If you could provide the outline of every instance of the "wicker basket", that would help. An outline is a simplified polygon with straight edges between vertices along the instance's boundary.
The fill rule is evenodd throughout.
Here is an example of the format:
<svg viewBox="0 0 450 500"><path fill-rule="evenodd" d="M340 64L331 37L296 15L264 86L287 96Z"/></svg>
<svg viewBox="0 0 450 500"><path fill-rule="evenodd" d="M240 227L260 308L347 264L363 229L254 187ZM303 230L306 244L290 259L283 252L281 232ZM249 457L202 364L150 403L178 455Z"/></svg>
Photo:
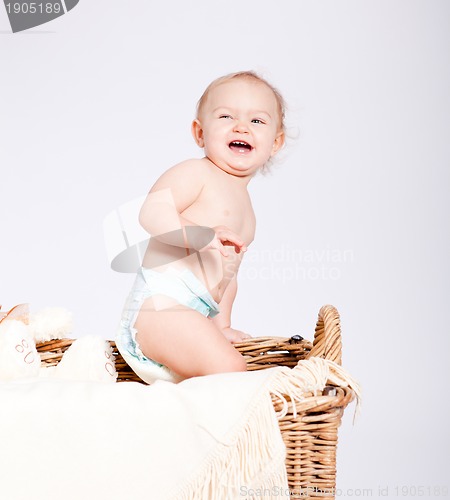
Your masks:
<svg viewBox="0 0 450 500"><path fill-rule="evenodd" d="M292 409L283 417L279 419L280 430L287 449L286 460L286 467L291 498L315 498L335 499L337 435L344 409L355 397L354 392L347 387L328 386L322 392L315 395L311 394L300 402L295 403L296 417ZM257 370L275 366L295 366L299 360L315 356L326 358L341 364L341 335L339 314L333 306L327 305L320 308L313 344L299 336L289 338L277 337L265 337L255 338L235 345L247 360L248 370ZM55 366L73 342L72 338L37 344L43 366ZM115 343L111 341L114 353L119 382L128 381L143 382L125 362L117 350ZM281 403L273 398L275 411L281 411Z"/></svg>

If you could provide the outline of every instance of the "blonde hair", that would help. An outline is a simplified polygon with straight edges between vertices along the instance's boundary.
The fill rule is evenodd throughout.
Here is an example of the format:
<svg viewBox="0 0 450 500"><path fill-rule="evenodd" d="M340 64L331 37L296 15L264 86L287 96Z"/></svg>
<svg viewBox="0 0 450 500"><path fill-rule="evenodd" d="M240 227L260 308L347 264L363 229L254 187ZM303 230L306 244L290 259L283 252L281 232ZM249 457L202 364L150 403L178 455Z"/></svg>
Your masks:
<svg viewBox="0 0 450 500"><path fill-rule="evenodd" d="M279 116L279 124L280 130L285 131L285 110L286 106L283 98L279 91L266 80L253 71L244 71L227 74L216 79L209 84L200 98L197 104L197 118L198 118L210 92L219 85L235 79L241 79L254 81L256 83L261 83L270 89L276 98Z"/></svg>

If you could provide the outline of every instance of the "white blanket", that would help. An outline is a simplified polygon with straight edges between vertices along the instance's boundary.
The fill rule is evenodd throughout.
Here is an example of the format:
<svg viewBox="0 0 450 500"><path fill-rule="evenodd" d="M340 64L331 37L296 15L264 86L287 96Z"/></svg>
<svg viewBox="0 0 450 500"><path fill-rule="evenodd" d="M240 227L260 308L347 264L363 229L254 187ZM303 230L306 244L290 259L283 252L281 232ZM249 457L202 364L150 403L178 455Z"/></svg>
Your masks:
<svg viewBox="0 0 450 500"><path fill-rule="evenodd" d="M5 500L110 500L221 499L252 498L258 490L287 490L284 460L285 452L268 388L274 370L267 370L255 373L225 374L190 379L176 385L168 382L158 382L149 387L136 383L106 384L44 380L0 383L0 499Z"/></svg>
<svg viewBox="0 0 450 500"><path fill-rule="evenodd" d="M303 393L322 389L328 381L338 385L351 385L359 396L359 387L342 368L329 361L312 358L291 369L281 367L256 372L213 375L186 380L178 384L160 381L150 386L133 383L110 384L106 383L60 381L56 379L0 383L0 500L233 500L260 497L277 499L289 496L285 467L285 451L270 395L278 395L288 409L289 401L301 400Z"/></svg>

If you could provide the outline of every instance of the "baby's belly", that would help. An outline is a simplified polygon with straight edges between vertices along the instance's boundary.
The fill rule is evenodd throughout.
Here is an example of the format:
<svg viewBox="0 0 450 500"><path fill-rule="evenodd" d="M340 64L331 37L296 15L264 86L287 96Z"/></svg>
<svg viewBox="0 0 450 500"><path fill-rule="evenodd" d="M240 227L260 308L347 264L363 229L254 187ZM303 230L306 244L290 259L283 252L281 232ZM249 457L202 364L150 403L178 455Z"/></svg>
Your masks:
<svg viewBox="0 0 450 500"><path fill-rule="evenodd" d="M143 267L150 268L161 272L166 268L170 267L182 270L189 269L206 287L215 301L219 303L229 283L234 276L239 266L239 262L233 249L228 247L229 257L222 256L218 250L209 250L205 252L188 251L184 248L178 247L162 243L154 239L150 239L143 261Z"/></svg>

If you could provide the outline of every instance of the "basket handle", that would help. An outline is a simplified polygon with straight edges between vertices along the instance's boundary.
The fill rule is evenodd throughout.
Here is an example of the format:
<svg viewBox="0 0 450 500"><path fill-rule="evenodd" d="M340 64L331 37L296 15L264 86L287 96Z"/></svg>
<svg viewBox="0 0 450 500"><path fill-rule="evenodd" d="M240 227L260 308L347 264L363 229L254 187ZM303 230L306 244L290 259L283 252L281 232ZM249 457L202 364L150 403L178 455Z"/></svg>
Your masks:
<svg viewBox="0 0 450 500"><path fill-rule="evenodd" d="M335 362L341 366L342 354L341 332L340 323L340 317L336 308L331 305L324 305L320 309L316 326L313 346L308 356L309 357L321 357Z"/></svg>

